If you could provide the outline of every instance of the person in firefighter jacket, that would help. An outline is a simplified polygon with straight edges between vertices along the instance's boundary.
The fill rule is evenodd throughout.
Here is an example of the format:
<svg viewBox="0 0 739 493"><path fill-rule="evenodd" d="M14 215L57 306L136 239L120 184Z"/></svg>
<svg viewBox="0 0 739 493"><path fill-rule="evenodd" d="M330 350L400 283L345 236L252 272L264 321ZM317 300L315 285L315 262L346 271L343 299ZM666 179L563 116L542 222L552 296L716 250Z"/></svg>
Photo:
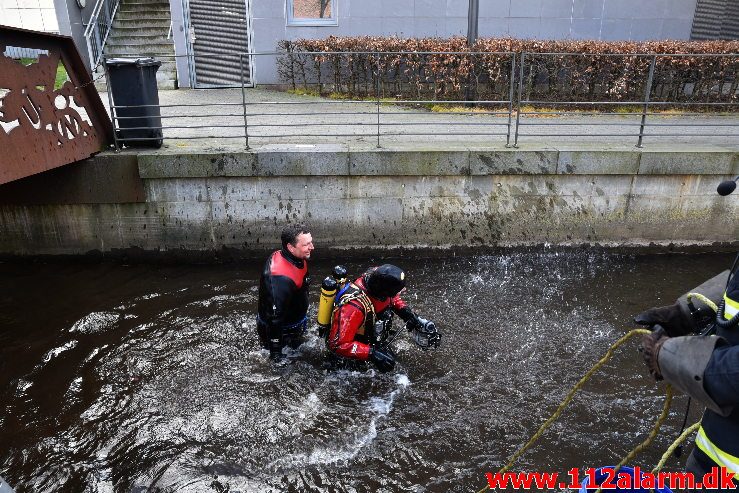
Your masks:
<svg viewBox="0 0 739 493"><path fill-rule="evenodd" d="M262 347L270 351L270 358L274 360L283 359L283 346L288 345L294 348L300 345L307 325L308 293L309 278L307 262L314 248L311 234L304 225L293 225L285 228L281 235L282 249L272 253L266 261L260 280L258 306L257 329Z"/></svg>
<svg viewBox="0 0 739 493"><path fill-rule="evenodd" d="M641 349L650 374L657 380L664 380L706 406L695 441L696 446L687 460L686 470L694 474L698 481L715 467L725 468L733 477L734 484L739 484L739 274L726 271L693 290L704 295L720 306L716 315L707 307L698 308L683 295L674 305L648 310L635 318L635 322L653 327L652 333L644 338ZM704 327L708 328L700 335L689 335ZM714 331L715 335L706 334Z"/></svg>
<svg viewBox="0 0 739 493"><path fill-rule="evenodd" d="M406 279L404 271L391 263L368 269L361 277L346 286L339 293L335 302L330 328L326 337L327 348L338 359L345 358L351 360L372 362L380 372L391 371L395 365L395 357L389 349L378 344L379 336L376 332L377 323L391 311L398 315L406 324L407 328L415 333L422 334L426 345L437 346L441 338L433 323L417 316L399 295L404 288Z"/></svg>

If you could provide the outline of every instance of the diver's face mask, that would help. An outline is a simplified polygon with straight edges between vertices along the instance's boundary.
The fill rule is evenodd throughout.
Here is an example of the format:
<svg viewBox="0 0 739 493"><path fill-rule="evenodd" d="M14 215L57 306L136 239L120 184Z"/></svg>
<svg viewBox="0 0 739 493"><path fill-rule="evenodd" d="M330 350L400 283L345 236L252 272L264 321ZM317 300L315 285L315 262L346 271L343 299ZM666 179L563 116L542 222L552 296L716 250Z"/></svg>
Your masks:
<svg viewBox="0 0 739 493"><path fill-rule="evenodd" d="M427 350L433 348L438 348L441 341L441 335L437 330L434 323L428 320L419 317L417 320L418 323L411 329L411 337L415 344L423 350Z"/></svg>

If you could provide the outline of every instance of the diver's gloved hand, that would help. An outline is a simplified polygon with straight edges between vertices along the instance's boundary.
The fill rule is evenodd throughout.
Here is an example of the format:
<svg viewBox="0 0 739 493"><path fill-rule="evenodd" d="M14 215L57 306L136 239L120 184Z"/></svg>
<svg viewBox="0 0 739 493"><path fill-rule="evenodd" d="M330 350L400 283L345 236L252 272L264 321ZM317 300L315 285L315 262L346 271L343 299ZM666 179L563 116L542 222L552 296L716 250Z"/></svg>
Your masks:
<svg viewBox="0 0 739 493"><path fill-rule="evenodd" d="M369 358L381 373L389 372L394 369L395 363L395 359L391 352L384 348L379 346L375 347L370 347Z"/></svg>
<svg viewBox="0 0 739 493"><path fill-rule="evenodd" d="M406 326L409 331L412 331L420 329L423 330L435 331L435 325L433 322L423 318L413 313L412 316L406 320Z"/></svg>
<svg viewBox="0 0 739 493"><path fill-rule="evenodd" d="M639 350L651 376L657 381L661 381L663 379L658 362L659 351L664 343L669 338L666 334L664 328L659 325L655 325L652 333L644 336Z"/></svg>
<svg viewBox="0 0 739 493"><path fill-rule="evenodd" d="M680 307L678 303L661 307L651 308L638 315L634 318L635 323L652 328L657 325L661 326L668 337L674 337L688 335L694 332L696 327L695 321L690 315L686 315Z"/></svg>
<svg viewBox="0 0 739 493"><path fill-rule="evenodd" d="M441 340L441 334L437 329L434 323L428 320L418 317L416 323L412 329L412 339L421 349L426 350L439 347Z"/></svg>

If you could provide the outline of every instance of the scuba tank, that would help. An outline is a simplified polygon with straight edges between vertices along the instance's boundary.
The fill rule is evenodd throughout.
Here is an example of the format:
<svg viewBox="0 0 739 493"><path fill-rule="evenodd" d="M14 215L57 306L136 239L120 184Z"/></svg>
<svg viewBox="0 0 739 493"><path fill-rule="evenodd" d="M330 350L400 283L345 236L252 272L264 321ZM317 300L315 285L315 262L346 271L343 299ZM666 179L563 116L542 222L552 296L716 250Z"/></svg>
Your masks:
<svg viewBox="0 0 739 493"><path fill-rule="evenodd" d="M319 329L318 333L321 338L328 332L331 321L332 308L337 291L337 282L330 276L324 279L322 283L317 317L317 321Z"/></svg>
<svg viewBox="0 0 739 493"><path fill-rule="evenodd" d="M347 271L344 266L338 265L333 268L332 276L325 278L322 283L317 317L317 321L319 329L318 333L320 337L324 337L328 332L330 328L334 302L339 286L346 284Z"/></svg>

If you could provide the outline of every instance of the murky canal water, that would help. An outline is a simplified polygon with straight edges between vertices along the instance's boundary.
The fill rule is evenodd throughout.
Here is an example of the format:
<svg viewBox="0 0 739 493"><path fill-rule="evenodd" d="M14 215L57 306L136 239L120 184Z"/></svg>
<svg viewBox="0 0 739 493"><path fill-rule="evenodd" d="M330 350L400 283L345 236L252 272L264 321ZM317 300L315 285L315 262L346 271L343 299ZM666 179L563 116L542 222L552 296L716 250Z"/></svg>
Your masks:
<svg viewBox="0 0 739 493"><path fill-rule="evenodd" d="M626 255L590 250L561 251L542 248L487 256L438 259L392 259L410 273L407 299L417 312L435 321L444 333L443 348L425 354L406 340L398 342L399 364L394 374L327 372L322 369L322 342L314 336L290 356L290 364L274 369L258 346L254 323L260 263L220 266L126 266L106 264L0 264L0 474L19 491L121 492L134 491L237 492L298 491L315 492L476 491L485 485L484 472L499 469L551 413L569 389L618 337L631 328L630 317L645 307L666 303L731 264L732 255ZM633 341L593 380L541 440L513 469L563 472L574 466L598 466L616 462L645 437L662 406L663 389L648 380ZM656 444L640 457L639 464L652 467L680 429L685 401L681 396ZM320 278L328 274L333 261L312 262L314 314ZM355 275L377 260L346 262ZM674 459L668 468L681 467Z"/></svg>

